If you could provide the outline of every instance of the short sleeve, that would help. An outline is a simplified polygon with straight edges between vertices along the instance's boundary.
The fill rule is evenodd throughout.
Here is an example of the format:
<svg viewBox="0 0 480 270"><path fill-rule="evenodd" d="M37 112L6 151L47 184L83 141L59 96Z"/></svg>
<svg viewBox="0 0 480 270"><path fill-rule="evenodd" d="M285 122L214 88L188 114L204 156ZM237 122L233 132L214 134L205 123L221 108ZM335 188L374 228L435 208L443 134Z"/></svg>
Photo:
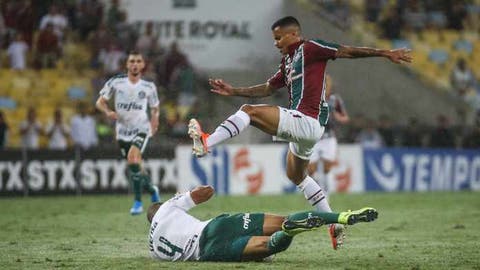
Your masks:
<svg viewBox="0 0 480 270"><path fill-rule="evenodd" d="M269 79L268 80L269 85L273 87L275 89L277 89L285 86L285 79L283 73L281 69L281 65L280 65L276 73Z"/></svg>
<svg viewBox="0 0 480 270"><path fill-rule="evenodd" d="M335 59L336 54L340 46L339 44L327 42L319 39L313 39L315 40L311 40L307 43L308 45L308 49L311 50L311 54L315 59L320 60L324 60Z"/></svg>
<svg viewBox="0 0 480 270"><path fill-rule="evenodd" d="M104 86L99 93L99 95L107 100L109 100L113 95L115 91L115 89L113 86L113 79L111 79L107 81Z"/></svg>
<svg viewBox="0 0 480 270"><path fill-rule="evenodd" d="M182 209L186 211L187 211L195 206L196 206L190 194L190 192L186 192L186 193L176 195L176 196L167 201L167 202L170 206L174 206Z"/></svg>
<svg viewBox="0 0 480 270"><path fill-rule="evenodd" d="M157 89L154 83L152 83L152 89L150 95L148 97L148 103L150 107L157 107L159 105L159 101L157 91Z"/></svg>

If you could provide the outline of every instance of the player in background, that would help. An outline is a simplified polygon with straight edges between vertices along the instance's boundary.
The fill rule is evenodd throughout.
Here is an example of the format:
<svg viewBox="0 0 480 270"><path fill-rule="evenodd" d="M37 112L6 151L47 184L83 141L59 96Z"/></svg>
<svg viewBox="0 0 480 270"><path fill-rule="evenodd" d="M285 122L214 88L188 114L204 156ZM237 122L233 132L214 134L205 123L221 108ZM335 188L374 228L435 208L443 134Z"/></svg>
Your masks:
<svg viewBox="0 0 480 270"><path fill-rule="evenodd" d="M325 86L326 99L329 106L330 117L328 122L325 126L325 130L322 137L314 146L308 167L308 174L327 191L328 175L337 158L338 152L338 142L336 136L336 130L337 124L347 124L350 120L350 118L345 107L343 100L338 93L333 93L333 83L330 75L326 75L326 88Z"/></svg>
<svg viewBox="0 0 480 270"><path fill-rule="evenodd" d="M142 154L147 145L149 138L155 134L158 128L159 120L159 102L155 84L142 78L142 72L145 66L145 61L142 55L137 52L130 52L128 56L126 65L127 71L127 75L118 75L109 79L105 84L96 103L96 107L105 114L110 120L116 120L116 136L123 157L127 158L129 180L131 181L134 193L134 203L129 212L133 215L139 214L143 212L143 208L141 197L144 188L151 194L151 202L157 202L160 200L158 188L151 183L151 179L142 168ZM114 110L110 109L108 102L114 96ZM150 110L150 121L147 110L147 106Z"/></svg>
<svg viewBox="0 0 480 270"><path fill-rule="evenodd" d="M206 221L201 221L186 212L193 207L210 199L214 193L214 189L210 186L200 186L187 193L178 195L164 203L155 203L150 206L147 213L147 218L150 223L149 238L150 253L153 258L161 260L176 261L237 261L260 260L287 249L291 243L294 236L300 233L313 230L325 224L338 223L353 225L359 222L369 222L374 220L379 216L375 209L367 207L359 210L337 213L324 213L316 211L310 211L295 213L287 216L259 213L242 213L231 215L223 214Z"/></svg>
<svg viewBox="0 0 480 270"><path fill-rule="evenodd" d="M193 141L193 152L198 158L206 155L212 147L239 134L250 124L269 134L290 142L289 147L286 170L287 176L302 192L311 205L321 212L331 212L330 207L320 186L308 175L306 171L314 144L320 139L328 119L328 105L325 101L324 80L327 61L340 58L384 57L395 63L410 62L411 58L407 49L386 50L362 47L355 47L326 42L319 39L303 39L299 22L293 17L289 16L278 20L271 27L275 46L283 56L278 71L265 83L247 87L235 87L220 79L210 79L209 82L214 93L225 96L263 97L272 95L275 90L287 86L290 97L290 104L289 109L270 105L255 105L245 104L235 113L218 126L212 134L203 132L199 123L196 119L191 119L189 123L189 134ZM331 236L335 243L342 244L344 233L343 225L338 227Z"/></svg>

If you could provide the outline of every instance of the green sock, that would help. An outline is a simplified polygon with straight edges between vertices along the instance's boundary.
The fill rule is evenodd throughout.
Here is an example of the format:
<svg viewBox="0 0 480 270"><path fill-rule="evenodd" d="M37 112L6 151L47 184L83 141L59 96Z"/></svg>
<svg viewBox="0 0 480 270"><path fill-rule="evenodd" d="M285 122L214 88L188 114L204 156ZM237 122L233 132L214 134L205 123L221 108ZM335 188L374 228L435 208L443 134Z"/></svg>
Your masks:
<svg viewBox="0 0 480 270"><path fill-rule="evenodd" d="M300 212L289 215L288 218L290 220L302 220L306 219L310 216L315 216L319 217L326 222L326 224L338 223L339 214L338 213L328 212L308 211L304 211L306 212Z"/></svg>
<svg viewBox="0 0 480 270"><path fill-rule="evenodd" d="M152 183L151 182L150 176L148 174L144 173L145 174L141 174L143 186L151 195L155 193L155 190Z"/></svg>
<svg viewBox="0 0 480 270"><path fill-rule="evenodd" d="M129 178L132 184L134 195L134 199L137 201L141 201L142 185L142 176L140 172L140 165L138 164L130 164L128 165L129 173Z"/></svg>
<svg viewBox="0 0 480 270"><path fill-rule="evenodd" d="M287 249L291 243L293 239L293 237L286 234L286 233L282 231L278 231L276 232L270 236L270 240L268 242L267 246L270 252L273 254L280 252L281 252Z"/></svg>

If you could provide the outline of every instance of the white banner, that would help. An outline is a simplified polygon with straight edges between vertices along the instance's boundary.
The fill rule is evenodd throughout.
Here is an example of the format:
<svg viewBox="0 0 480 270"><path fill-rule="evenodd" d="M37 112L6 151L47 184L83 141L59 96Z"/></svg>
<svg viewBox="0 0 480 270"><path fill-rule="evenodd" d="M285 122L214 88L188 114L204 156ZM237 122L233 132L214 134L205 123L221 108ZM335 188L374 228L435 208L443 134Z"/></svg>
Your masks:
<svg viewBox="0 0 480 270"><path fill-rule="evenodd" d="M260 1L254 0L123 0L122 5L128 12L128 21L143 26L150 21L154 23L154 33L158 35L160 44L167 48L172 41L178 41L180 47L189 57L195 67L210 69L231 69L235 70L250 69L260 61L271 60L276 58L280 59L278 52L273 46L273 41L270 29L271 24L281 16L283 1L279 0Z"/></svg>
<svg viewBox="0 0 480 270"><path fill-rule="evenodd" d="M328 184L328 192L361 192L365 191L362 148L358 145L339 145L339 151L338 158L329 175Z"/></svg>
<svg viewBox="0 0 480 270"><path fill-rule="evenodd" d="M296 187L287 179L285 163L287 148L287 144L275 144L263 145L224 145L215 148L212 153L200 159L193 157L190 146L177 146L176 153L178 176L178 191L182 192L194 188L195 186L208 184L214 186L218 194L278 194L295 191ZM340 148L339 163L333 168L332 177L329 184L330 192L358 192L364 190L361 147L354 145L342 146Z"/></svg>

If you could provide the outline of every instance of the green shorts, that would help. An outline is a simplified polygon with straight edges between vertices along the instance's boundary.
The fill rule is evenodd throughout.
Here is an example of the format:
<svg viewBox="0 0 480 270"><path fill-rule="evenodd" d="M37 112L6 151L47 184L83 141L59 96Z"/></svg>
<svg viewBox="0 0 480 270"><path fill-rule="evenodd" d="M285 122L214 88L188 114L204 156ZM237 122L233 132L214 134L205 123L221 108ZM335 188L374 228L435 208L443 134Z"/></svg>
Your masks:
<svg viewBox="0 0 480 270"><path fill-rule="evenodd" d="M133 145L140 149L141 153L143 153L145 149L148 142L149 137L144 133L139 133L130 141L118 140L118 144L119 144L122 155L125 158L127 158L130 147Z"/></svg>
<svg viewBox="0 0 480 270"><path fill-rule="evenodd" d="M223 214L210 221L203 231L199 241L200 253L200 261L240 261L242 257L243 251L249 240L253 236L263 236L264 213L240 213L235 215Z"/></svg>

